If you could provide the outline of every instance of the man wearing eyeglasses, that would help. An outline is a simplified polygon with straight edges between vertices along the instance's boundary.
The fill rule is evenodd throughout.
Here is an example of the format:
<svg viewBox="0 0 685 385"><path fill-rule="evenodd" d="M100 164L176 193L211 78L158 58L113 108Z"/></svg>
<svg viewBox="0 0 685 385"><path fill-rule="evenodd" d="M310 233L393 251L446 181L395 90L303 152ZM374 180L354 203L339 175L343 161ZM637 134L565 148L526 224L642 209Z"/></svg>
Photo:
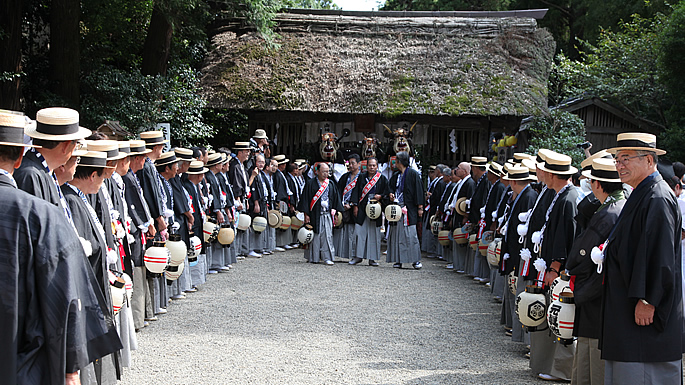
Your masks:
<svg viewBox="0 0 685 385"><path fill-rule="evenodd" d="M657 157L666 152L656 148L656 136L637 132L618 134L617 147L607 150L615 155L617 171L622 182L634 188L622 211L620 216L603 247L604 288L602 306L602 330L599 344L605 364L605 383L624 384L682 384L683 323L680 232L682 218L673 192L657 171Z"/></svg>

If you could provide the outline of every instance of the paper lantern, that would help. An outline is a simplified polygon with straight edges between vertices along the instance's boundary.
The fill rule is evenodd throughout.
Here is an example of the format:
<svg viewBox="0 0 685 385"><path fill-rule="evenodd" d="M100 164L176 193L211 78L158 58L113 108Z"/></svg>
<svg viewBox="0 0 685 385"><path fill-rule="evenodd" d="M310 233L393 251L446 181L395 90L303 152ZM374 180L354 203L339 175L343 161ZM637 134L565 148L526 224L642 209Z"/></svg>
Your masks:
<svg viewBox="0 0 685 385"><path fill-rule="evenodd" d="M306 245L312 242L314 236L313 227L308 224L304 226L299 229L298 234L298 238L299 242Z"/></svg>
<svg viewBox="0 0 685 385"><path fill-rule="evenodd" d="M221 245L226 246L230 245L234 240L235 238L235 233L234 231L229 224L222 224L217 239ZM249 216L245 215L246 216L249 218Z"/></svg>
<svg viewBox="0 0 685 385"><path fill-rule="evenodd" d="M372 220L376 220L377 219L381 216L382 212L382 208L378 201L374 199L371 199L367 205L365 211L366 211L366 215Z"/></svg>
<svg viewBox="0 0 685 385"><path fill-rule="evenodd" d="M566 340L565 344L572 341L575 316L574 294L568 291L562 291L559 295L558 300L554 301L551 303L547 312L547 320L550 328L553 333L562 340ZM571 288L565 287L564 290L568 290Z"/></svg>
<svg viewBox="0 0 685 385"><path fill-rule="evenodd" d="M147 249L144 255L144 263L147 270L155 274L159 274L163 272L167 265L171 257L169 249L164 246L164 242L154 241L153 246Z"/></svg>
<svg viewBox="0 0 685 385"><path fill-rule="evenodd" d="M515 304L515 311L521 324L529 328L534 328L540 325L545 321L546 311L546 299L544 293L544 289L533 285L529 285L516 297Z"/></svg>
<svg viewBox="0 0 685 385"><path fill-rule="evenodd" d="M559 294L567 288L570 292L570 276L566 274L566 273L562 271L560 276L555 279L550 286L551 300L555 301L559 299Z"/></svg>
<svg viewBox="0 0 685 385"><path fill-rule="evenodd" d="M185 243L181 239L180 234L170 234L169 239L166 243L165 247L170 251L171 258L169 264L172 266L176 266L184 262L187 255L187 248Z"/></svg>
<svg viewBox="0 0 685 385"><path fill-rule="evenodd" d="M395 204L391 204L386 207L385 212L386 219L390 222L396 223L397 222L401 219L402 211L401 207L399 205Z"/></svg>
<svg viewBox="0 0 685 385"><path fill-rule="evenodd" d="M268 226L267 219L263 217L259 216L258 216L253 219L252 223L252 227L255 232L260 233L266 230L267 226Z"/></svg>
<svg viewBox="0 0 685 385"><path fill-rule="evenodd" d="M220 229L218 225L210 221L208 221L203 224L203 231L204 241L210 243L216 241L216 238Z"/></svg>
<svg viewBox="0 0 685 385"><path fill-rule="evenodd" d="M183 272L185 267L185 263L181 263L180 265L174 266L169 266L166 272L165 273L165 277L167 281L168 284L170 284L170 281L174 281L178 279L181 275Z"/></svg>
<svg viewBox="0 0 685 385"><path fill-rule="evenodd" d="M251 217L247 214L243 213L238 215L238 222L237 227L239 231L245 231L250 227L251 223Z"/></svg>
<svg viewBox="0 0 685 385"><path fill-rule="evenodd" d="M440 230L438 234L438 239L439 243L443 246L449 246L450 242L449 235L450 232L446 230Z"/></svg>

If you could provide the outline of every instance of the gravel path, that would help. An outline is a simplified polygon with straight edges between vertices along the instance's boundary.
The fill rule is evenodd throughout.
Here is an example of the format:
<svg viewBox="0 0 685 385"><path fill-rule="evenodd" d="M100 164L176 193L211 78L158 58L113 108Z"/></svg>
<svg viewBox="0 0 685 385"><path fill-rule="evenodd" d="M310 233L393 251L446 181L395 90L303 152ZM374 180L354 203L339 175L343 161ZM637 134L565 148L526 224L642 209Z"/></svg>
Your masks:
<svg viewBox="0 0 685 385"><path fill-rule="evenodd" d="M306 264L301 249L260 258L240 261L231 272L210 276L201 290L169 305L167 314L138 333L139 350L133 352L133 368L124 370L123 384L497 384L549 384L534 377L524 356L525 346L510 341L499 323L500 305L492 300L489 289L443 267L444 263L424 258L422 270L393 269L391 264L381 263L380 267L339 263L333 266Z"/></svg>

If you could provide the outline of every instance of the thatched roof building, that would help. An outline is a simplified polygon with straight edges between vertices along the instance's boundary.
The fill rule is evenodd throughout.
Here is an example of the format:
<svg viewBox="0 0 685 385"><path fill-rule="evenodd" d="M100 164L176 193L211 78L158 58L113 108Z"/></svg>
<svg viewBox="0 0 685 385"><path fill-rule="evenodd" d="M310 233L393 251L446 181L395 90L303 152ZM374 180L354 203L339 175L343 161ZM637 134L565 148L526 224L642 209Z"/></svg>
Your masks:
<svg viewBox="0 0 685 385"><path fill-rule="evenodd" d="M390 126L417 121L415 144L421 145L445 138L452 129L458 130L461 152L486 153L490 132L516 130L522 118L547 108L547 83L555 45L550 33L537 27L536 17L542 17L546 11L486 12L360 12L293 10L276 16L279 49L268 51L255 33L244 29L239 20L226 20L213 39L213 47L203 68L202 91L212 109L238 109L249 114L251 128L263 128L275 135L276 122L282 130L289 125L307 132L306 141L317 141L319 127L326 124L338 133L345 127L356 133L349 140L358 140L366 133L382 134L383 123ZM444 159L461 159L469 154L451 154L447 150Z"/></svg>

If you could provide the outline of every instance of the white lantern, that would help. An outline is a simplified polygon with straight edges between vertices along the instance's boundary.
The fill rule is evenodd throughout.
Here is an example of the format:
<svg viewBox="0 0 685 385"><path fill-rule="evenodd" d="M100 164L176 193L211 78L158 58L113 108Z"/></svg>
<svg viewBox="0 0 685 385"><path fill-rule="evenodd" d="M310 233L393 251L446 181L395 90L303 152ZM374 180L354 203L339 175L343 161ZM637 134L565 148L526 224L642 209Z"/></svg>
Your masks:
<svg viewBox="0 0 685 385"><path fill-rule="evenodd" d="M291 221L290 217L286 216L283 216L281 224L279 228L281 230L288 230L290 229Z"/></svg>
<svg viewBox="0 0 685 385"><path fill-rule="evenodd" d="M185 267L185 263L181 263L180 265L174 266L170 266L168 267L166 272L165 273L165 278L169 281L174 281L178 279L181 275L183 272Z"/></svg>
<svg viewBox="0 0 685 385"><path fill-rule="evenodd" d="M255 232L260 233L267 229L267 225L268 227L267 219L263 217L259 216L256 216L252 222L252 227Z"/></svg>
<svg viewBox="0 0 685 385"><path fill-rule="evenodd" d="M555 279L550 286L551 300L556 302L559 298L559 294L566 289L570 291L570 276L566 274L566 273L562 271L560 276Z"/></svg>
<svg viewBox="0 0 685 385"><path fill-rule="evenodd" d="M499 238L491 242L488 247L487 254L487 258L488 262L491 266L498 267L500 259L500 255L501 239Z"/></svg>
<svg viewBox="0 0 685 385"><path fill-rule="evenodd" d="M184 262L187 255L187 248L185 243L181 239L180 234L170 234L169 239L166 243L166 248L169 249L171 257L170 264L172 266L176 266Z"/></svg>
<svg viewBox="0 0 685 385"><path fill-rule="evenodd" d="M282 219L282 214L277 210L269 210L268 215L268 220L269 226L273 228L277 228L281 225Z"/></svg>
<svg viewBox="0 0 685 385"><path fill-rule="evenodd" d="M525 291L516 296L515 305L515 311L522 325L532 329L540 325L545 321L546 309L546 299L544 293L544 289L533 285L527 285Z"/></svg>
<svg viewBox="0 0 685 385"><path fill-rule="evenodd" d="M113 313L116 314L119 312L125 301L126 297L125 280L120 276L116 275L110 271L108 271L108 275L110 284L110 292L112 301L112 305Z"/></svg>
<svg viewBox="0 0 685 385"><path fill-rule="evenodd" d="M311 225L307 224L299 229L298 234L298 238L299 242L306 245L312 242L314 235L313 228Z"/></svg>
<svg viewBox="0 0 685 385"><path fill-rule="evenodd" d="M133 283L131 278L128 274L124 273L121 275L125 282L125 288L128 301L130 303L132 299L133 287Z"/></svg>
<svg viewBox="0 0 685 385"><path fill-rule="evenodd" d="M468 238L469 234L459 227L453 231L453 235L454 241L458 244L464 244L468 243Z"/></svg>
<svg viewBox="0 0 685 385"><path fill-rule="evenodd" d="M198 256L201 252L202 248L202 243L200 239L196 236L191 236L189 242L189 247L187 251L189 261L191 260L196 261Z"/></svg>
<svg viewBox="0 0 685 385"><path fill-rule="evenodd" d="M488 249L491 243L494 243L489 239L487 239L484 237L479 241L478 250L481 255L482 256L486 257L488 252Z"/></svg>
<svg viewBox="0 0 685 385"><path fill-rule="evenodd" d="M243 213L238 215L239 219L238 220L237 228L241 231L245 231L250 227L251 223L251 217L247 214Z"/></svg>
<svg viewBox="0 0 685 385"><path fill-rule="evenodd" d="M219 231L219 226L211 221L208 221L203 224L203 231L204 241L207 242L213 242L215 241Z"/></svg>
<svg viewBox="0 0 685 385"><path fill-rule="evenodd" d="M431 233L432 231L433 235L437 235L442 231L443 223L442 221L437 220L433 220L431 223Z"/></svg>
<svg viewBox="0 0 685 385"><path fill-rule="evenodd" d="M222 224L222 225L217 238L220 244L224 246L228 246L229 245L234 241L235 237L235 233L234 231L229 224Z"/></svg>
<svg viewBox="0 0 685 385"><path fill-rule="evenodd" d="M157 242L157 241L153 243L153 246L147 249L144 255L144 263L147 270L155 274L159 274L163 272L167 265L171 257L169 249L164 246L164 242Z"/></svg>
<svg viewBox="0 0 685 385"><path fill-rule="evenodd" d="M443 246L449 246L450 242L449 235L450 232L446 230L443 230L438 233L438 239L439 243Z"/></svg>
<svg viewBox="0 0 685 385"><path fill-rule="evenodd" d="M574 296L572 292L566 291L562 291L559 295L558 300L551 303L547 312L547 320L550 328L555 335L561 339L563 343L568 344L573 340L573 334L575 315L575 311ZM564 289L569 290L566 286Z"/></svg>
<svg viewBox="0 0 685 385"><path fill-rule="evenodd" d="M507 277L507 282L509 290L513 295L516 295L518 278L515 273L514 271L511 271Z"/></svg>
<svg viewBox="0 0 685 385"><path fill-rule="evenodd" d="M476 238L476 234L471 234L469 237L469 246L475 251L479 250L478 249L479 242Z"/></svg>
<svg viewBox="0 0 685 385"><path fill-rule="evenodd" d="M402 210L400 206L396 204L391 204L386 207L385 212L386 219L390 222L394 223L398 222L401 218L402 212Z"/></svg>
<svg viewBox="0 0 685 385"><path fill-rule="evenodd" d="M380 204L377 200L373 199L372 198L366 206L365 210L367 217L371 219L371 220L375 220L379 218L381 216L382 212L382 208Z"/></svg>
<svg viewBox="0 0 685 385"><path fill-rule="evenodd" d="M291 223L291 227L290 225L291 230L298 230L302 227L303 223L297 216L297 215L290 217Z"/></svg>

